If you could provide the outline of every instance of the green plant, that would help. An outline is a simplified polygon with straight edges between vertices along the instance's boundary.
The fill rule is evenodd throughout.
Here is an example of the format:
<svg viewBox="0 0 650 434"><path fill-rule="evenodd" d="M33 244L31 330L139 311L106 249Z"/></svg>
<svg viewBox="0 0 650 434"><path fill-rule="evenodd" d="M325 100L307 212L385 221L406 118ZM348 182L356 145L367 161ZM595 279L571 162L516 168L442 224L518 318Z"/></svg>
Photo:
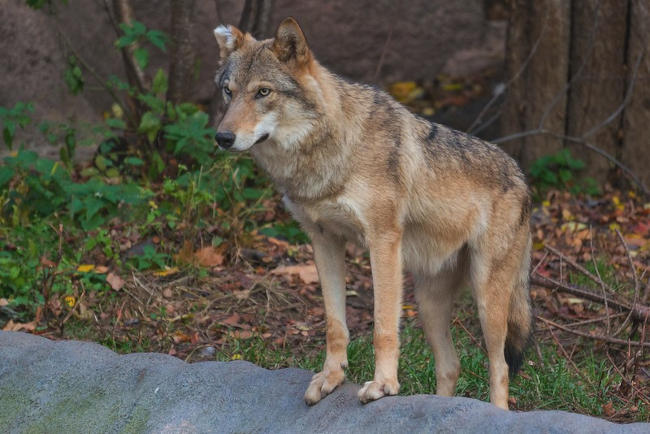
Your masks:
<svg viewBox="0 0 650 434"><path fill-rule="evenodd" d="M146 270L155 267L160 269L165 267L166 263L169 259L168 255L157 252L155 248L151 245L145 245L141 254L132 256L129 260L129 263L139 270Z"/></svg>
<svg viewBox="0 0 650 434"><path fill-rule="evenodd" d="M565 148L554 154L543 156L537 159L530 168L530 174L536 195L540 197L549 189L553 188L571 191L573 193L585 193L595 195L600 194L600 189L593 178L578 179L575 174L585 168L584 162L573 157L569 149Z"/></svg>
<svg viewBox="0 0 650 434"><path fill-rule="evenodd" d="M5 144L10 150L12 148L17 126L23 129L32 121L30 115L33 111L34 107L32 103L17 102L12 108L0 107L0 122L2 126L3 138Z"/></svg>
<svg viewBox="0 0 650 434"><path fill-rule="evenodd" d="M289 243L296 244L304 244L310 242L309 237L301 229L299 224L294 220L286 222L279 222L263 228L258 231L265 235L277 238L286 239Z"/></svg>

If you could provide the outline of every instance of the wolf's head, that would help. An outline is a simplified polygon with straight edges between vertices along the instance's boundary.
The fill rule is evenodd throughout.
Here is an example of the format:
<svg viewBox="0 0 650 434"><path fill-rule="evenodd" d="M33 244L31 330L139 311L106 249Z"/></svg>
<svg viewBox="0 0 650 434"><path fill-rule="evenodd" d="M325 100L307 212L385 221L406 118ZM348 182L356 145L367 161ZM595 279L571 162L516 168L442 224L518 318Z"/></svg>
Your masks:
<svg viewBox="0 0 650 434"><path fill-rule="evenodd" d="M279 25L274 38L260 41L230 25L221 25L214 30L220 52L220 67L216 76L216 84L221 89L226 105L226 112L217 129L216 140L221 147L243 151L268 140L286 148L294 146L309 133L313 125L319 119L319 87L311 72L315 63L301 28L293 18L287 18Z"/></svg>

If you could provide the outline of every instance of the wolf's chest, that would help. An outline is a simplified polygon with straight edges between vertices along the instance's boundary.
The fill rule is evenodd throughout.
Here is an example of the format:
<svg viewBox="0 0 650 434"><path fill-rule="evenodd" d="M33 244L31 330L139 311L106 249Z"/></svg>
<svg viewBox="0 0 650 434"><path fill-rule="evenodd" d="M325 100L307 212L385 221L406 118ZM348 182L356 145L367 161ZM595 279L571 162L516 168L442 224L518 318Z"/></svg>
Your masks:
<svg viewBox="0 0 650 434"><path fill-rule="evenodd" d="M283 200L286 206L307 232L321 232L325 231L342 237L349 241L362 246L366 245L364 232L363 217L359 211L353 204L349 204L345 201L336 200L320 201L314 204L297 204L285 197Z"/></svg>

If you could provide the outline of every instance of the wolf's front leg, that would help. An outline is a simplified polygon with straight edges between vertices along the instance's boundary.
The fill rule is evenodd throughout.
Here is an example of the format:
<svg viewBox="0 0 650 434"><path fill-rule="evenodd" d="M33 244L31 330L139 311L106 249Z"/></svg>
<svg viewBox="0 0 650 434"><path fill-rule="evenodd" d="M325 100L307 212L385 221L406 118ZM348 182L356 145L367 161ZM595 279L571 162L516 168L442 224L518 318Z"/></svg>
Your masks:
<svg viewBox="0 0 650 434"><path fill-rule="evenodd" d="M399 353L399 322L401 310L403 275L402 277L401 233L388 231L369 239L370 252L374 291L374 331L375 367L374 380L365 383L358 393L359 399L363 403L378 399L386 395L397 395L400 387L397 376Z"/></svg>
<svg viewBox="0 0 650 434"><path fill-rule="evenodd" d="M325 305L327 320L326 345L326 359L322 371L314 375L310 384L304 395L305 402L309 405L315 404L331 392L345 380L344 370L347 366L347 348L349 337L345 315L345 272L344 268L345 246L345 241L329 233L311 234L314 251L315 260L320 280Z"/></svg>

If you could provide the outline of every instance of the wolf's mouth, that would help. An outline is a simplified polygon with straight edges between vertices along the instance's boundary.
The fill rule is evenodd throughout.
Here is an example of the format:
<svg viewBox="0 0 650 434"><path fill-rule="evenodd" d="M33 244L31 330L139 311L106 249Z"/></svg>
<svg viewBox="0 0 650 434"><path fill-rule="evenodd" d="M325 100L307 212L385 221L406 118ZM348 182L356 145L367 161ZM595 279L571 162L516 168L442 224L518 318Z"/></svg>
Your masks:
<svg viewBox="0 0 650 434"><path fill-rule="evenodd" d="M254 144L257 144L262 142L268 139L269 138L269 134L265 134L261 136Z"/></svg>

